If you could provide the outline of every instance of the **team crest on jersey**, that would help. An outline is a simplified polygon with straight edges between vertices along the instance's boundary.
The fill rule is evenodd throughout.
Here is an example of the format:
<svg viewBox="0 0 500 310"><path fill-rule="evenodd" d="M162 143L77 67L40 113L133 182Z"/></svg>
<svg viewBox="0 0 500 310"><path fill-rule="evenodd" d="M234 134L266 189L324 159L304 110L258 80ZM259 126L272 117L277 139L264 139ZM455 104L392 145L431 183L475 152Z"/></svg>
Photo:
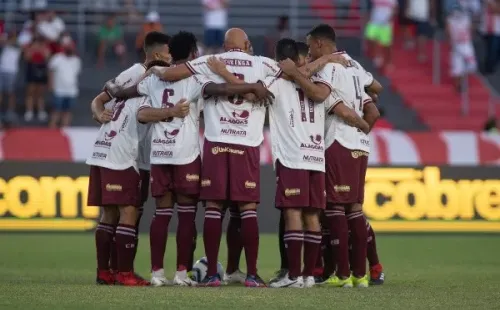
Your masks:
<svg viewBox="0 0 500 310"><path fill-rule="evenodd" d="M169 132L168 130L163 131L165 132L164 133L167 139L173 139L179 134L180 130L181 129L175 129Z"/></svg>
<svg viewBox="0 0 500 310"><path fill-rule="evenodd" d="M310 139L311 143L301 143L300 148L302 149L318 151L323 151L324 149L324 147L322 145L322 136L318 134L316 135L310 135Z"/></svg>
<svg viewBox="0 0 500 310"><path fill-rule="evenodd" d="M110 141L111 140L117 136L117 132L113 130L112 130L108 133L107 131L105 134L105 139L106 141Z"/></svg>

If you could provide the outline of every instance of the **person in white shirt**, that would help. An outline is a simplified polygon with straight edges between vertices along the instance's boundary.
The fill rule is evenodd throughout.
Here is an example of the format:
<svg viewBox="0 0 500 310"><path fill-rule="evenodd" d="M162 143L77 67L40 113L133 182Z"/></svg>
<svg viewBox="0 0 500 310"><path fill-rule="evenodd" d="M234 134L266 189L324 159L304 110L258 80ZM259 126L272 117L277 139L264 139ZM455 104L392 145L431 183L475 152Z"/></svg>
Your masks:
<svg viewBox="0 0 500 310"><path fill-rule="evenodd" d="M7 36L2 38L3 48L0 55L0 109L5 95L8 101L5 119L9 124L15 122L17 118L15 111L16 99L15 93L16 81L19 69L21 53L22 52L20 47L17 43L17 37L15 32L11 32L6 35ZM2 120L0 116L0 123Z"/></svg>
<svg viewBox="0 0 500 310"><path fill-rule="evenodd" d="M60 127L69 127L71 120L71 110L75 103L79 93L78 80L81 70L81 59L76 53L75 46L72 40L68 38L62 45L63 51L54 55L50 60L48 65L49 71L49 87L52 91L53 95L53 108L51 118L49 124L49 128L57 128L60 122Z"/></svg>
<svg viewBox="0 0 500 310"><path fill-rule="evenodd" d="M122 215L116 207L105 206L99 196L89 198L88 205L101 207L101 217L95 233L95 237L97 256L97 270L96 283L104 285L113 285L115 281L115 273L118 269L116 251L109 252L109 248L115 248L114 235L122 233L116 229L119 223L127 225L134 223L134 232L138 231L144 204L148 198L150 174L149 170L149 143L139 143L139 152L142 158L137 164L141 180L140 198L136 205L137 210L130 210ZM152 32L146 35L144 46L145 58L144 63L136 63L118 75L115 79L115 83L122 86L133 85L141 79L146 71L146 66L156 61L168 62L171 58L168 46L169 36L159 32ZM106 105L113 97L104 90L95 97L91 104L92 115L95 120L102 124L112 121L115 116L115 106ZM145 285L144 279L132 272L125 277L119 279L123 285ZM90 180L95 184L100 184L100 175L95 171L90 176ZM135 243L130 247L134 250L132 260L133 261L136 254L139 234L135 233ZM122 243L121 248L127 245ZM126 182L126 178L121 181ZM146 152L148 156L144 156Z"/></svg>
<svg viewBox="0 0 500 310"><path fill-rule="evenodd" d="M202 4L204 9L204 26L205 30L204 35L204 43L208 55L222 51L222 45L224 41L224 32L227 28L228 24L228 8L229 0L202 0Z"/></svg>
<svg viewBox="0 0 500 310"><path fill-rule="evenodd" d="M37 28L38 32L54 46L57 45L58 42L66 28L64 21L58 16L54 10L50 10L45 13L45 17L39 24L38 22Z"/></svg>
<svg viewBox="0 0 500 310"><path fill-rule="evenodd" d="M485 44L485 59L483 64L483 71L487 74L491 74L495 71L500 59L500 2L495 0L485 0L483 6L483 16L482 16L479 30L483 36Z"/></svg>
<svg viewBox="0 0 500 310"><path fill-rule="evenodd" d="M451 68L451 75L454 80L455 87L458 91L462 91L462 84L465 76L476 71L477 67L476 58L472 38L472 28L470 16L464 10L459 7L455 7L448 16L446 22L446 29L450 39L451 47L450 60Z"/></svg>
<svg viewBox="0 0 500 310"><path fill-rule="evenodd" d="M433 24L435 24L436 12L436 0L406 0L405 15L416 27L418 62L425 62L427 59L427 46L426 48L427 41L433 34ZM406 30L406 34L407 40L410 40L410 30L409 26Z"/></svg>

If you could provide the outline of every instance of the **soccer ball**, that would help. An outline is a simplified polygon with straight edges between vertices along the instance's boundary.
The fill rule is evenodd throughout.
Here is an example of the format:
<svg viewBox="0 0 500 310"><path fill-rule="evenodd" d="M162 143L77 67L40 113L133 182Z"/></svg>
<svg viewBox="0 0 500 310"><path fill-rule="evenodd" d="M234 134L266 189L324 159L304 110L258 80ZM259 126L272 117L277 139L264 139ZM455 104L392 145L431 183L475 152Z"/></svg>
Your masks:
<svg viewBox="0 0 500 310"><path fill-rule="evenodd" d="M197 260L193 266L192 273L192 277L194 281L199 282L203 281L207 273L207 269L208 265L206 257L201 257L198 261ZM217 270L219 275L221 279L222 280L224 276L224 270L222 265L219 261L217 264Z"/></svg>

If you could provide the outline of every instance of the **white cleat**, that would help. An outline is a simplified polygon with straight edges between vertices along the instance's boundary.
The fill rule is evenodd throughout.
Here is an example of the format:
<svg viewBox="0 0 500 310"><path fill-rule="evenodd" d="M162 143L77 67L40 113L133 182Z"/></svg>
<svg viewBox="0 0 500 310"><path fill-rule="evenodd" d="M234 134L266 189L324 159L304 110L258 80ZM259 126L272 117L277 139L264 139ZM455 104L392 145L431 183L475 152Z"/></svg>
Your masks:
<svg viewBox="0 0 500 310"><path fill-rule="evenodd" d="M302 278L301 276L294 279L290 279L289 277L282 278L282 279L276 282L271 283L270 286L272 288L304 288L304 283L303 276Z"/></svg>
<svg viewBox="0 0 500 310"><path fill-rule="evenodd" d="M196 286L197 284L197 282L196 282L189 277L186 270L182 270L184 271L177 271L173 280L173 284L175 285L182 286Z"/></svg>
<svg viewBox="0 0 500 310"><path fill-rule="evenodd" d="M244 273L239 270L236 270L236 271L230 274L225 273L223 278L223 282L227 285L228 284L232 284L239 283L244 285L245 284L246 276Z"/></svg>
<svg viewBox="0 0 500 310"><path fill-rule="evenodd" d="M309 276L304 279L304 288L311 288L315 286L316 285L315 278L313 276Z"/></svg>
<svg viewBox="0 0 500 310"><path fill-rule="evenodd" d="M163 286L170 285L170 283L165 277L164 273L164 269L160 269L156 271L152 271L152 275L151 280L150 282L152 286L158 287Z"/></svg>

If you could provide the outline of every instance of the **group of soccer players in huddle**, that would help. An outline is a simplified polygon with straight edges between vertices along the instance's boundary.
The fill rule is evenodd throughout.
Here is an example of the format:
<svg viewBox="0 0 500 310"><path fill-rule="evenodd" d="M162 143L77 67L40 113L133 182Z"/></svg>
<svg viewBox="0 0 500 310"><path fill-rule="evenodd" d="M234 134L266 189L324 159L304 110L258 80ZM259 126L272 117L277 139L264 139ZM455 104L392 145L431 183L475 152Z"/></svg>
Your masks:
<svg viewBox="0 0 500 310"><path fill-rule="evenodd" d="M135 64L107 83L103 91L92 102L93 117L102 124L91 155L87 162L90 166L88 205L102 207L102 213L95 235L97 258L97 283L132 286L167 285L163 264L169 225L175 206L178 216L177 235L177 269L173 281L174 285L219 287L223 283L241 283L248 287L266 287L257 272L259 237L256 209L260 199L260 145L263 141L263 130L266 112L269 111L272 152L277 182L275 206L281 210L280 237L281 268L269 283L271 287L310 287L319 284L341 287L363 287L384 282L384 274L376 252L375 236L362 211L364 184L369 152L369 132L379 116L375 103L382 87L359 63L337 49L334 29L327 25L318 25L307 35L307 44L289 39L277 41L275 60L253 55L250 41L243 30L236 28L228 30L225 37L224 53L199 57L196 37L189 32L180 32L172 37L155 31L147 35L144 46L146 57L144 64ZM149 186L157 204L150 228L151 281L147 281L134 272L134 266L142 208L149 194ZM204 203L203 241L207 260L207 276L199 284L190 277L197 234L195 219L199 200ZM228 209L230 216L227 232L228 257L226 273L220 276L217 269L223 217ZM199 125L201 113L205 124L203 146L199 142ZM247 273L239 271L240 255L245 250ZM370 277L365 268L368 257Z"/></svg>

